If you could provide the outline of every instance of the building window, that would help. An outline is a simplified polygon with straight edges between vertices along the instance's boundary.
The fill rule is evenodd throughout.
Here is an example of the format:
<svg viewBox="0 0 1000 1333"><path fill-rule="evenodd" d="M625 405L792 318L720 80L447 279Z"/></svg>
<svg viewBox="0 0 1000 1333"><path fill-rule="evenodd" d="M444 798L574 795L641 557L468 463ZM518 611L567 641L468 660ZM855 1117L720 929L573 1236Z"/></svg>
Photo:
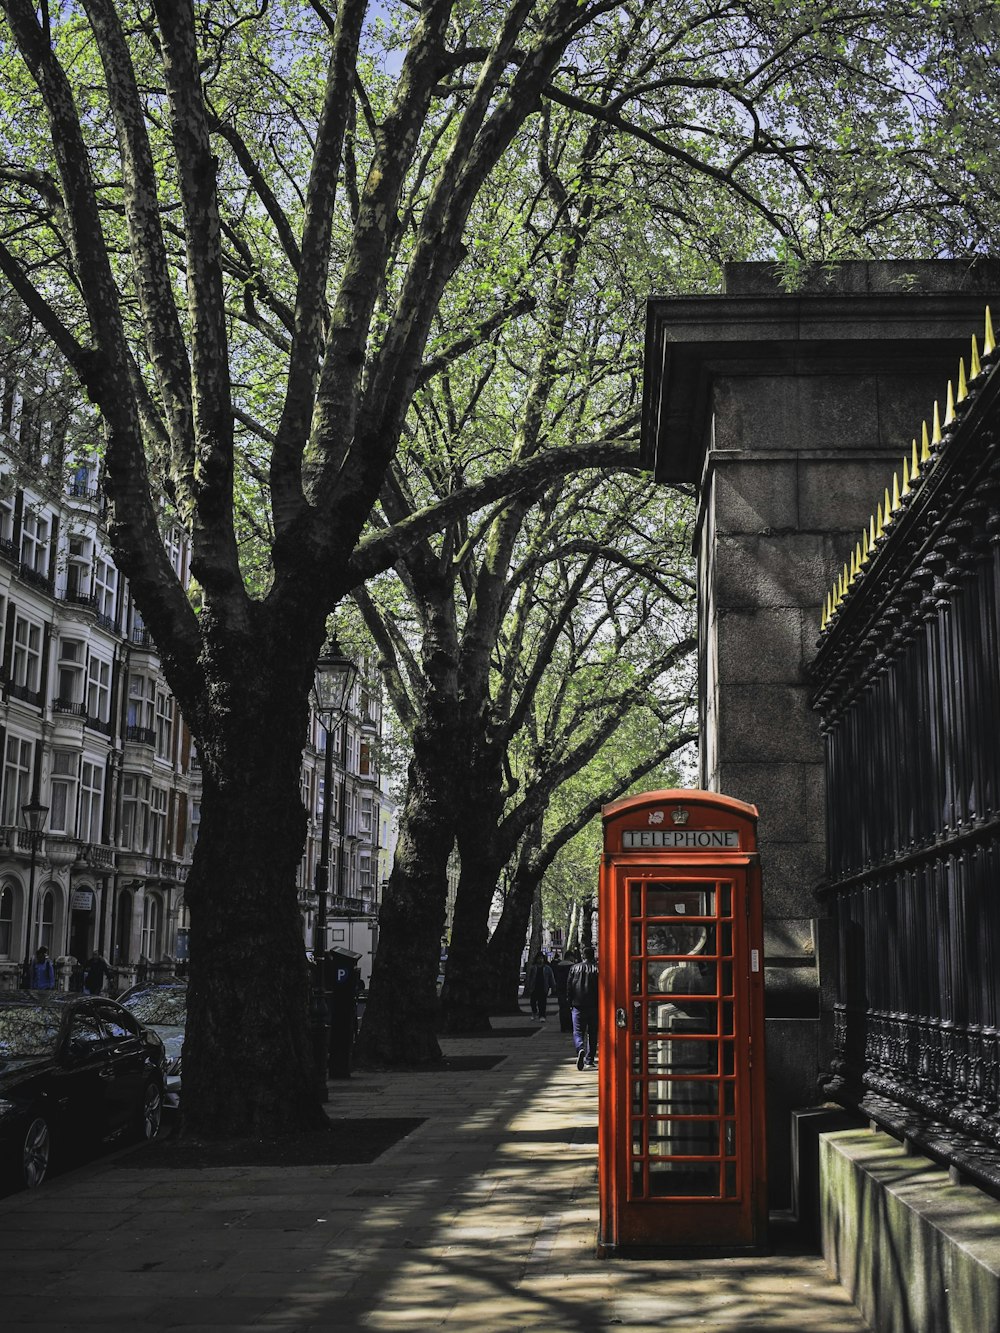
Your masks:
<svg viewBox="0 0 1000 1333"><path fill-rule="evenodd" d="M38 911L38 926L37 947L45 946L51 955L56 956L53 944L55 932L54 926L55 918L55 892L48 888L41 896Z"/></svg>
<svg viewBox="0 0 1000 1333"><path fill-rule="evenodd" d="M103 804L104 771L102 766L84 759L81 763L79 837L84 841L97 844L101 843Z"/></svg>
<svg viewBox="0 0 1000 1333"><path fill-rule="evenodd" d="M150 828L149 851L151 856L159 858L165 856L166 840L167 800L168 794L166 789L153 786L151 790L150 797L150 816L149 820Z"/></svg>
<svg viewBox="0 0 1000 1333"><path fill-rule="evenodd" d="M15 617L14 642L11 665L11 679L13 684L35 693L39 690L42 634L41 627L18 615Z"/></svg>
<svg viewBox="0 0 1000 1333"><path fill-rule="evenodd" d="M9 959L12 955L15 890L13 885L9 881L0 886L0 957Z"/></svg>
<svg viewBox="0 0 1000 1333"><path fill-rule="evenodd" d="M137 774L124 774L122 780L122 811L121 844L124 849L141 852L145 850L148 824L148 778Z"/></svg>
<svg viewBox="0 0 1000 1333"><path fill-rule="evenodd" d="M114 622L118 572L116 566L105 556L101 555L94 562L94 592L98 612L109 621Z"/></svg>
<svg viewBox="0 0 1000 1333"><path fill-rule="evenodd" d="M141 945L141 953L146 957L154 960L160 957L162 951L160 947L160 937L162 913L159 897L147 896L144 903Z"/></svg>
<svg viewBox="0 0 1000 1333"><path fill-rule="evenodd" d="M74 830L75 798L78 759L77 755L69 751L57 750L52 753L51 769L49 826L52 833L72 834Z"/></svg>
<svg viewBox="0 0 1000 1333"><path fill-rule="evenodd" d="M72 601L79 601L89 597L92 554L90 539L80 535L73 535L69 537L66 576L66 590L67 598Z"/></svg>
<svg viewBox="0 0 1000 1333"><path fill-rule="evenodd" d="M83 641L61 637L59 645L57 702L67 705L79 705L83 703L83 670L84 650Z"/></svg>
<svg viewBox="0 0 1000 1333"><path fill-rule="evenodd" d="M171 759L171 747L173 723L173 701L171 697L161 690L157 690L155 698L155 730L156 734L155 751L158 758Z"/></svg>
<svg viewBox="0 0 1000 1333"><path fill-rule="evenodd" d="M14 538L14 499L8 496L0 497L0 540L9 544L8 551L13 544Z"/></svg>
<svg viewBox="0 0 1000 1333"><path fill-rule="evenodd" d="M20 558L23 565L41 575L47 577L49 561L49 543L51 527L48 519L26 507L22 520L21 551Z"/></svg>
<svg viewBox="0 0 1000 1333"><path fill-rule="evenodd" d="M179 578L183 578L183 539L179 530L175 527L171 527L165 536L164 543L170 563Z"/></svg>
<svg viewBox="0 0 1000 1333"><path fill-rule="evenodd" d="M141 729L149 733L151 739L155 732L155 686L153 680L138 674L130 674L127 710L127 727Z"/></svg>
<svg viewBox="0 0 1000 1333"><path fill-rule="evenodd" d="M9 826L20 825L22 816L22 806L30 801L33 742L16 737L8 737L6 741L3 781L3 823Z"/></svg>
<svg viewBox="0 0 1000 1333"><path fill-rule="evenodd" d="M111 663L98 657L91 656L88 665L87 700L87 713L89 718L102 723L108 723L110 715Z"/></svg>

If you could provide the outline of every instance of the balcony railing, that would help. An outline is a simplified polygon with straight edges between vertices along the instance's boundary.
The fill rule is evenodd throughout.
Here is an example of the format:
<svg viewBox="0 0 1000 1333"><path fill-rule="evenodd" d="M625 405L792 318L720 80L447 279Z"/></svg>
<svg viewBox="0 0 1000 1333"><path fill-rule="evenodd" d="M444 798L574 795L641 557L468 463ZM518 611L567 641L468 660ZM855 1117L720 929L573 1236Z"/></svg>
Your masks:
<svg viewBox="0 0 1000 1333"><path fill-rule="evenodd" d="M0 537L0 556L15 563L20 563L20 555L18 546L11 539Z"/></svg>
<svg viewBox="0 0 1000 1333"><path fill-rule="evenodd" d="M86 718L86 705L81 702L76 702L57 697L52 701L52 708L55 713L77 716L77 717Z"/></svg>
<svg viewBox="0 0 1000 1333"><path fill-rule="evenodd" d="M22 581L43 591L50 595L54 595L54 584L53 580L22 561L18 567L18 576Z"/></svg>
<svg viewBox="0 0 1000 1333"><path fill-rule="evenodd" d="M155 746L156 736L154 729L138 726L127 726L125 730L125 740L129 742L145 745L152 747Z"/></svg>
<svg viewBox="0 0 1000 1333"><path fill-rule="evenodd" d="M63 599L67 604L96 613L98 606L97 599L93 594L77 591L69 591L68 589L64 595Z"/></svg>
<svg viewBox="0 0 1000 1333"><path fill-rule="evenodd" d="M41 704L41 692L26 685L10 682L7 687L8 694L13 697L22 701L38 706Z"/></svg>

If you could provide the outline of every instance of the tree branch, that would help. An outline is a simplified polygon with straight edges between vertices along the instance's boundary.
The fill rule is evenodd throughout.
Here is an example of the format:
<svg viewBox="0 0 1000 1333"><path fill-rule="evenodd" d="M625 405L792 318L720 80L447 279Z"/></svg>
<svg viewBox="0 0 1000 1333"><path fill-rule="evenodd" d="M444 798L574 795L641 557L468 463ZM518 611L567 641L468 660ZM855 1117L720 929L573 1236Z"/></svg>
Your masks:
<svg viewBox="0 0 1000 1333"><path fill-rule="evenodd" d="M387 531L366 538L359 543L348 565L347 579L351 588L393 565L411 545L497 498L536 488L564 473L586 468L635 468L640 457L636 451L619 443L600 442L559 448L512 465L501 472L426 507Z"/></svg>

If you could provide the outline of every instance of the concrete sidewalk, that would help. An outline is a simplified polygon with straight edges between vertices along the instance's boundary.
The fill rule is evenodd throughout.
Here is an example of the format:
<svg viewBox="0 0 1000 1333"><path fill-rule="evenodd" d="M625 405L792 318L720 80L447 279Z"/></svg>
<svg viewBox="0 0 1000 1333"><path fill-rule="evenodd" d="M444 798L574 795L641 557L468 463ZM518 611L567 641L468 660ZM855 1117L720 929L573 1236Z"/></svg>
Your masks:
<svg viewBox="0 0 1000 1333"><path fill-rule="evenodd" d="M506 1057L490 1071L368 1074L331 1084L330 1114L335 1117L426 1116L422 1126L368 1165L186 1171L132 1168L120 1153L48 1182L41 1190L0 1200L0 1315L4 1329L65 1330L93 1327L122 1333L215 1330L449 1330L453 1333L596 1333L600 1330L784 1330L799 1333L854 1333L868 1327L816 1256L781 1249L769 1258L611 1262L596 1259L596 1075L575 1070L570 1041L552 1018L532 1035L443 1040L446 1055ZM525 1017L495 1020L498 1027L535 1028Z"/></svg>

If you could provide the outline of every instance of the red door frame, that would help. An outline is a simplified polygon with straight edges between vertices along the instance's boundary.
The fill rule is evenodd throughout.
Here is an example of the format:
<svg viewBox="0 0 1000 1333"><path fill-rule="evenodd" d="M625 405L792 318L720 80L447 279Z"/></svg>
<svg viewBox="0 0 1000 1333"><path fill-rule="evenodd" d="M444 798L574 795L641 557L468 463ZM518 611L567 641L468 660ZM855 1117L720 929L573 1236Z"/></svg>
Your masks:
<svg viewBox="0 0 1000 1333"><path fill-rule="evenodd" d="M599 1254L756 1250L767 1244L764 1102L764 1032L761 893L754 806L711 792L672 789L627 798L604 808L604 853L600 875L599 928L601 990L599 1155L600 1175ZM648 1109L681 1074L655 1075L653 1060L687 1048L675 1032L666 1034L653 1016L677 1006L645 1000L650 988L647 955L651 933L670 925L663 911L697 911L697 902L714 904L710 914L690 923L715 942L700 970L715 979L701 1009L714 1015L716 1038L696 1036L691 1049L715 1060L718 1077L690 1075L682 1086L718 1099L716 1112L707 1116ZM712 1180L713 1162L694 1155L711 1150L690 1147L691 1162L685 1162L673 1131L718 1138L718 1196L664 1195L650 1186L652 1168L660 1181L688 1168ZM652 1152L651 1141L667 1137L667 1158ZM661 906L673 897L689 904ZM631 925L641 919L643 924L637 935ZM726 1078L723 1058L733 1064ZM629 1069L634 1054L640 1071ZM639 1148L632 1154L634 1128Z"/></svg>

